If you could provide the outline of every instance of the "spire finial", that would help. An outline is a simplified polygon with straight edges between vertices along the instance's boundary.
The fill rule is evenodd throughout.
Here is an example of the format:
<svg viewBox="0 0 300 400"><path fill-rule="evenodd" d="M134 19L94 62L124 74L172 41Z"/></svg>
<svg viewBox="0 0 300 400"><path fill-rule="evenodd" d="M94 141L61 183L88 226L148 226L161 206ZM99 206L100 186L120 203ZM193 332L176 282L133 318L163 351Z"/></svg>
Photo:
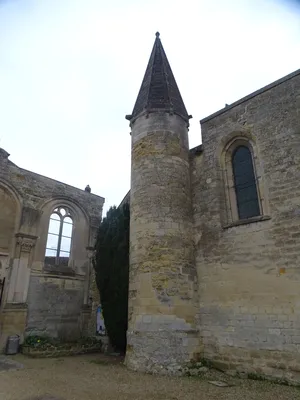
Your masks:
<svg viewBox="0 0 300 400"><path fill-rule="evenodd" d="M157 31L155 35L157 39L158 38L160 37L160 33L158 32Z"/></svg>

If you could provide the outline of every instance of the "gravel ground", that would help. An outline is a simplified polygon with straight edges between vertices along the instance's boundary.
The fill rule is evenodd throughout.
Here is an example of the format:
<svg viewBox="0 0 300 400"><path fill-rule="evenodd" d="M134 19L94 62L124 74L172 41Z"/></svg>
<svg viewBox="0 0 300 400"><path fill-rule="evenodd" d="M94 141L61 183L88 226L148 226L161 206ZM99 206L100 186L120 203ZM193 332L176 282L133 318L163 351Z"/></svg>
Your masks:
<svg viewBox="0 0 300 400"><path fill-rule="evenodd" d="M174 378L136 373L127 370L118 357L110 358L100 355L81 356L57 359L34 359L28 358L18 355L10 358L24 365L24 369L3 371L0 372L0 400L7 400L130 400L223 400L227 399L234 400L300 400L300 388L282 386L265 382L228 378L225 374L211 373L206 378ZM222 380L234 385L229 387L217 387L210 384L207 380Z"/></svg>

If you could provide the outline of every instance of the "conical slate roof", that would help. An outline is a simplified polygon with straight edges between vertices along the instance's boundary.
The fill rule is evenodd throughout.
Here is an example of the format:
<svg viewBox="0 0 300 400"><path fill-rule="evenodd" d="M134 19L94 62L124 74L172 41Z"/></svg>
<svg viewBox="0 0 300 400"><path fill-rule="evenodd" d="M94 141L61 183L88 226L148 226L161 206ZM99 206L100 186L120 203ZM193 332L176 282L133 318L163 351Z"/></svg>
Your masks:
<svg viewBox="0 0 300 400"><path fill-rule="evenodd" d="M164 111L180 115L184 120L188 121L189 117L177 85L169 63L162 45L158 32L157 31L155 41L142 84L133 110L132 114L125 117L133 122L142 112Z"/></svg>

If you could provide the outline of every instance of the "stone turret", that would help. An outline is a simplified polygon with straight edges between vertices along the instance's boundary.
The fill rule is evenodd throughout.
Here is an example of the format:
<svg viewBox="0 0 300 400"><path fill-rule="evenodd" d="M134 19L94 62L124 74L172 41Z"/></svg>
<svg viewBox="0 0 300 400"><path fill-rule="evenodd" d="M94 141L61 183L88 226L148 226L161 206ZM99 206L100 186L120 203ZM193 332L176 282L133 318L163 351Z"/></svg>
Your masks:
<svg viewBox="0 0 300 400"><path fill-rule="evenodd" d="M188 135L189 117L159 37L158 32L146 71L132 114L125 117L130 120L132 144L132 158L130 204L131 219L130 226L130 268L129 291L129 319L128 323L126 363L129 368L148 372L179 373L180 366L196 357L200 350L196 325L197 303L197 276L195 267L193 237Z"/></svg>

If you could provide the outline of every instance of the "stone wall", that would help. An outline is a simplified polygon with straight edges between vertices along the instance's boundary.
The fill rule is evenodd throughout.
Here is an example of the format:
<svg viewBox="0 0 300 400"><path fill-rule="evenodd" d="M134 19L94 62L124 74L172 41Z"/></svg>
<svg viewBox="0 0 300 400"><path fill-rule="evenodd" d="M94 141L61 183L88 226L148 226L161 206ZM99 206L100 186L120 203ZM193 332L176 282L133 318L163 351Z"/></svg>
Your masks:
<svg viewBox="0 0 300 400"><path fill-rule="evenodd" d="M0 203L1 207L0 220L0 254L4 253L8 254L13 237L15 229L15 222L17 209L17 205L15 200L6 188L2 186L0 189Z"/></svg>
<svg viewBox="0 0 300 400"><path fill-rule="evenodd" d="M27 334L44 335L60 339L66 341L73 341L79 338L81 333L81 314L83 303L84 292L83 287L83 280L74 279L65 277L52 277L31 275L27 301L29 305L28 311L26 332Z"/></svg>
<svg viewBox="0 0 300 400"><path fill-rule="evenodd" d="M12 303L8 303L1 309L0 320L0 334L1 332L0 341L0 353L5 349L6 345L6 340L8 336L13 335L18 335L22 338L24 334L24 330L26 325L27 313L27 304Z"/></svg>
<svg viewBox="0 0 300 400"><path fill-rule="evenodd" d="M0 148L0 219L5 227L5 234L0 230L0 251L1 263L5 264L5 273L1 272L6 278L5 288L0 315L0 347L3 348L8 334L21 333L22 340L25 332L41 333L67 340L89 333L90 320L97 317L91 313L94 292L90 290L91 281L93 277L91 260L97 232L101 219L104 199L91 193L76 188L18 167L8 159L9 154ZM45 253L50 216L55 208L61 206L67 208L72 216L73 226L70 256L67 265L48 265L45 261ZM17 303L25 316L20 323L13 323L17 315L15 309Z"/></svg>
<svg viewBox="0 0 300 400"><path fill-rule="evenodd" d="M200 345L196 330L197 294L196 273L194 265L194 249L192 241L192 217L188 149L187 124L181 117L161 112L139 117L132 126L132 160L130 202L130 268L129 291L129 319L128 323L126 363L132 369L164 373L178 373L181 366L200 352Z"/></svg>
<svg viewBox="0 0 300 400"><path fill-rule="evenodd" d="M200 310L199 328L204 347L204 356L219 363L221 367L296 379L300 379L300 304L299 300L300 276L300 80L300 71L294 73L202 121L203 152L192 157L193 202L195 225L196 263L199 280ZM225 184L222 157L227 144L237 138L249 141L254 149L254 160L264 217L242 225L228 219L229 212L226 194L229 188Z"/></svg>
<svg viewBox="0 0 300 400"><path fill-rule="evenodd" d="M97 316L97 309L100 303L100 296L95 277L95 272L94 268L91 269L90 284L90 292L91 304L91 308L90 312L91 316L88 320L88 324L86 325L86 329L83 333L87 336L94 336L96 333L97 328L96 324Z"/></svg>

